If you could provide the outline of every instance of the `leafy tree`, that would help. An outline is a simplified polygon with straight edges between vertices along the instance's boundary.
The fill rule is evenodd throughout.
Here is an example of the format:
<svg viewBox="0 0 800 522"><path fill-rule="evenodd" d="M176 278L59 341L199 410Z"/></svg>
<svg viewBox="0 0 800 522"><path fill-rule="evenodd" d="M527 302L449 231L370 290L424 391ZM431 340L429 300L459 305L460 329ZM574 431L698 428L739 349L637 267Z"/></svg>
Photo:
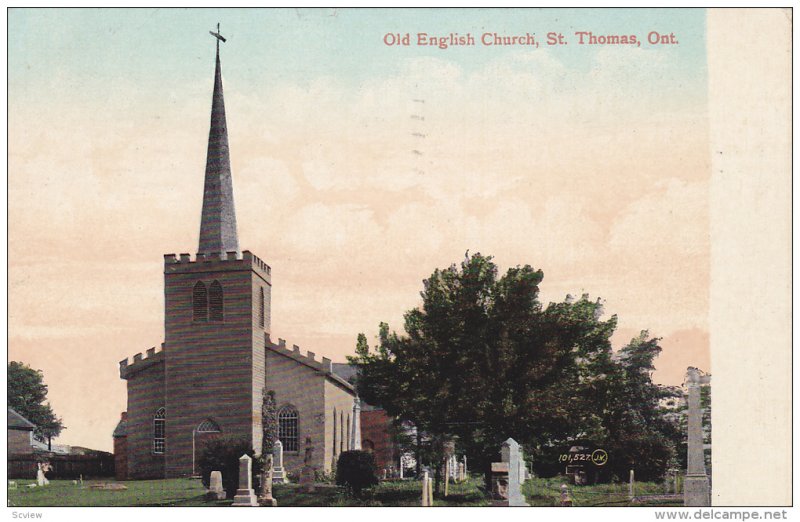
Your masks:
<svg viewBox="0 0 800 522"><path fill-rule="evenodd" d="M55 415L47 399L48 387L44 383L42 371L31 368L24 363L11 361L8 365L7 374L7 404L21 415L37 426L33 434L39 441L47 441L49 446L53 437L57 437L65 427L61 419Z"/></svg>
<svg viewBox="0 0 800 522"><path fill-rule="evenodd" d="M552 447L577 439L608 443L625 434L633 450L621 445L613 447L622 464L632 460L621 452L633 451L643 459L646 450L657 451L657 457L648 457L659 473L663 454L669 454L657 416L653 408L659 392L649 380L648 368L659 351L656 340L642 338L625 349L620 362L614 360L610 339L616 326L616 315L602 321L603 307L599 300L591 301L587 295L543 307L538 298L543 272L528 265L512 268L500 277L491 257L474 254L459 265L437 270L424 282L421 306L405 313L405 336L390 331L385 323L380 324L377 347L370 350L363 335L359 336L355 356L348 360L358 367L357 387L366 402L382 406L388 414L415 425L419 433L428 434L431 444L427 462L434 464L438 475L442 443L455 438L476 466L488 470L490 462L497 459L500 444L510 436L522 444L527 455L542 456Z"/></svg>
<svg viewBox="0 0 800 522"><path fill-rule="evenodd" d="M612 457L608 467L619 477L626 477L630 469L634 469L637 478L645 481L658 479L677 456L674 441L681 436L679 425L670 417L669 412L662 404L665 400L677 397L674 389L653 384L651 378L655 359L662 349L658 345L659 339L650 337L647 331L643 331L619 352L619 360L613 386L606 395L609 402L603 424L608 433L603 445Z"/></svg>

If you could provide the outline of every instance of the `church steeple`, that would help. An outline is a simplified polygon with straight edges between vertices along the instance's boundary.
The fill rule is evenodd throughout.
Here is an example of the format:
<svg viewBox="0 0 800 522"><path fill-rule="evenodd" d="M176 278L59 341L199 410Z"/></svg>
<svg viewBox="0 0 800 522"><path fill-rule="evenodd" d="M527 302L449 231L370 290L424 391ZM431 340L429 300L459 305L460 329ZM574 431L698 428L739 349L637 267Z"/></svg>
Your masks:
<svg viewBox="0 0 800 522"><path fill-rule="evenodd" d="M204 192L198 253L203 254L219 253L224 256L226 252L239 250L233 193L230 160L219 51L219 43L226 40L219 34L219 24L216 33L210 32L216 39L216 65L205 175Z"/></svg>

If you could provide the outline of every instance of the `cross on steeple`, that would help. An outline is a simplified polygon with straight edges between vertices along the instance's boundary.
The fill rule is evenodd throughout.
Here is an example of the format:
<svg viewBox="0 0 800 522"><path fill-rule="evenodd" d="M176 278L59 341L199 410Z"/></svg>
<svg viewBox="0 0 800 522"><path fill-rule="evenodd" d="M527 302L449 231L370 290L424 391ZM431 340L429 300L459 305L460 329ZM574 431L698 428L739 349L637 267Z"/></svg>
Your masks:
<svg viewBox="0 0 800 522"><path fill-rule="evenodd" d="M215 37L217 40L216 44L217 46L217 53L219 50L219 45L220 39L222 42L226 42L226 40L220 33L220 25L218 22L217 27L217 32L209 31L211 35Z"/></svg>

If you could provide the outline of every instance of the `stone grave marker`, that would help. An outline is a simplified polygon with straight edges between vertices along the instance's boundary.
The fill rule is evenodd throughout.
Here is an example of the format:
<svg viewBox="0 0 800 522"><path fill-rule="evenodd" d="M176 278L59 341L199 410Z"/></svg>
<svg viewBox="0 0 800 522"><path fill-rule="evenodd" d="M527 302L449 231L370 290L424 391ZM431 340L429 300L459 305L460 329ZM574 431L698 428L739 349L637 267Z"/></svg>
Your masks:
<svg viewBox="0 0 800 522"><path fill-rule="evenodd" d="M288 482L283 465L283 447L281 441L277 440L274 445L273 450L273 483L281 483Z"/></svg>
<svg viewBox="0 0 800 522"><path fill-rule="evenodd" d="M210 473L209 488L206 494L206 498L210 500L223 500L227 497L222 483L222 475L221 471L215 470Z"/></svg>
<svg viewBox="0 0 800 522"><path fill-rule="evenodd" d="M315 489L314 483L315 477L314 468L312 467L312 463L314 447L311 438L307 436L305 443L305 448L304 465L301 471L299 483L300 483L304 492L313 492Z"/></svg>
<svg viewBox="0 0 800 522"><path fill-rule="evenodd" d="M687 471L684 481L684 506L710 506L710 487L708 477L706 473L703 442L701 396L701 386L710 383L710 375L701 375L701 371L696 368L688 367L686 379L688 388L687 451Z"/></svg>
<svg viewBox="0 0 800 522"><path fill-rule="evenodd" d="M492 475L493 495L495 499L495 505L520 506L529 506L521 492L521 485L524 480L524 475L520 477L520 469L524 474L524 463L521 464L522 458L519 445L514 439L510 438L501 445L501 462L492 463Z"/></svg>
<svg viewBox="0 0 800 522"><path fill-rule="evenodd" d="M239 487L234 498L233 506L258 506L256 495L252 487L252 458L245 454L239 460Z"/></svg>

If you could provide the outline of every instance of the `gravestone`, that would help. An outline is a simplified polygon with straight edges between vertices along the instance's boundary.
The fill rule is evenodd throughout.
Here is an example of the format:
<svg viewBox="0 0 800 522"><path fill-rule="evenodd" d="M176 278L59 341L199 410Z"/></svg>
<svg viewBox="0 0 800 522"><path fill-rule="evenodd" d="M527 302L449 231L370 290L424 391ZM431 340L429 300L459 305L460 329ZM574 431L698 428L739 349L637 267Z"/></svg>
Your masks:
<svg viewBox="0 0 800 522"><path fill-rule="evenodd" d="M273 483L281 483L288 482L283 465L283 447L281 441L277 440L274 445L273 450Z"/></svg>
<svg viewBox="0 0 800 522"><path fill-rule="evenodd" d="M311 438L307 436L305 443L305 448L304 465L301 471L299 482L304 492L314 492L315 490L314 482L315 478L315 472L312 466L313 453L314 449Z"/></svg>
<svg viewBox="0 0 800 522"><path fill-rule="evenodd" d="M501 463L492 463L493 493L497 505L518 506L529 506L521 492L521 485L524 480L524 464L518 443L514 439L510 438L501 445Z"/></svg>
<svg viewBox="0 0 800 522"><path fill-rule="evenodd" d="M629 472L629 498L632 499L634 498L634 471L632 468Z"/></svg>
<svg viewBox="0 0 800 522"><path fill-rule="evenodd" d="M239 487L234 498L233 506L258 506L256 495L252 487L252 458L245 454L239 460Z"/></svg>
<svg viewBox="0 0 800 522"><path fill-rule="evenodd" d="M560 505L566 507L572 506L572 500L569 494L568 486L566 484L562 484L560 488L561 489L560 494Z"/></svg>
<svg viewBox="0 0 800 522"><path fill-rule="evenodd" d="M38 486L44 486L49 484L49 480L45 477L45 472L53 468L48 463L41 462L37 464L37 482Z"/></svg>
<svg viewBox="0 0 800 522"><path fill-rule="evenodd" d="M221 471L213 470L210 475L209 489L206 493L206 499L213 500L223 500L227 497L222 483L222 475Z"/></svg>
<svg viewBox="0 0 800 522"><path fill-rule="evenodd" d="M708 477L706 473L703 442L701 396L701 386L710 383L710 376L702 374L697 368L688 367L686 379L688 390L688 416L687 423L688 427L687 444L687 473L684 480L684 506L710 506L710 490Z"/></svg>
<svg viewBox="0 0 800 522"><path fill-rule="evenodd" d="M421 484L422 484L422 492L421 507L429 507L433 505L433 479L429 477L428 470L423 473Z"/></svg>

